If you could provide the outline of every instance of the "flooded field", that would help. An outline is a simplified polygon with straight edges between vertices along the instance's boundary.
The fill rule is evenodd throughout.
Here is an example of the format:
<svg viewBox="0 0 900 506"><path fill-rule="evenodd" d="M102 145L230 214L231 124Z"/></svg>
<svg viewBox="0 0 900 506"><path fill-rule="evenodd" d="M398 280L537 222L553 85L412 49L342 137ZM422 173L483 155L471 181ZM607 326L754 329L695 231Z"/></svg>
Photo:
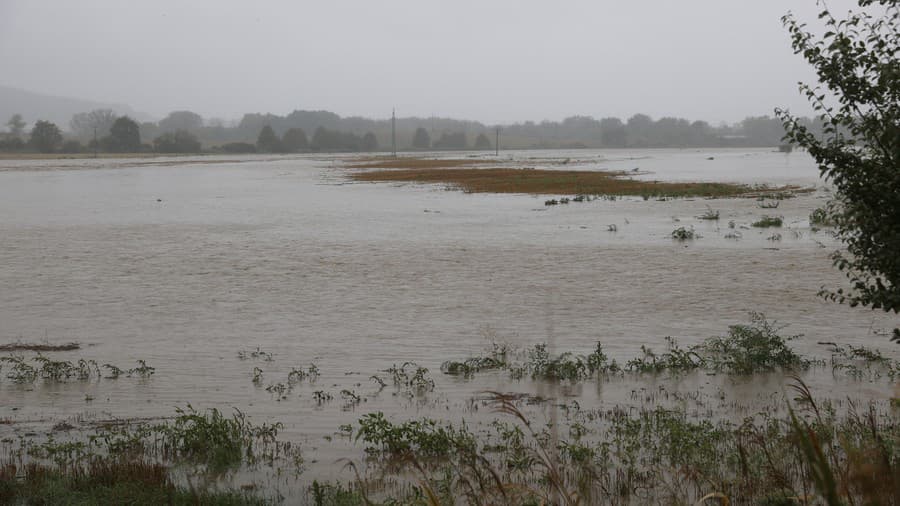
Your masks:
<svg viewBox="0 0 900 506"><path fill-rule="evenodd" d="M363 444L340 436L339 427L381 410L394 422L423 417L488 426L495 416L477 407L486 390L574 400L585 410L646 405L646 395L694 395L693 414L704 419L739 419L783 398L786 381L780 373L741 379L695 371L679 377L623 377L572 384L516 378L495 369L469 378L441 373L442 363L482 355L495 341L521 353L543 342L552 353L591 354L599 340L606 355L622 364L642 354L642 345L664 352L668 336L689 347L749 321L751 311L788 326L782 335L802 334L790 344L801 356L828 360L833 354L823 342L878 348L892 360L900 357L885 333L898 324L897 316L829 303L815 296L822 286L839 287L846 281L831 265L829 254L839 246L826 230L812 228L807 217L830 196L808 154L754 150L581 150L500 153L504 164L516 167L635 171L647 179L801 186L816 190L783 200L605 198L548 207L544 201L572 195L468 194L442 186L351 182L341 156L182 158L143 160L0 160L0 343L81 343L80 349L43 353L55 360L90 359L126 370L147 364L154 373L66 382L13 381L10 363L0 364L0 439L12 448L27 434L45 438L62 422L87 431L102 420L171 418L176 407L239 409L257 423L283 422L280 438L298 443L305 460L298 478L238 477L236 483L258 480L289 499L314 480L353 481L354 474L335 461L347 458L363 466ZM892 382L839 374L826 365L812 368L803 378L818 398L886 403L894 393ZM389 370L409 362L428 369L426 389L394 386ZM539 423L555 419L555 401L521 405ZM750 226L765 216L783 216L783 227ZM694 240L675 241L670 234L681 226L697 234ZM314 364L317 374L290 377L292 369L308 371ZM718 221L697 217L718 210ZM30 359L34 352L10 352Z"/></svg>

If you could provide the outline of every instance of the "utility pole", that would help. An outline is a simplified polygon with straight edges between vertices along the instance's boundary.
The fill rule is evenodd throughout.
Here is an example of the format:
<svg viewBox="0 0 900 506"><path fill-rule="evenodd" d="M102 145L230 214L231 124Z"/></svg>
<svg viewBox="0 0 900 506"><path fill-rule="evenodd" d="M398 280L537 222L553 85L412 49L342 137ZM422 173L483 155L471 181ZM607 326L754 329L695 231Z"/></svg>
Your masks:
<svg viewBox="0 0 900 506"><path fill-rule="evenodd" d="M97 127L95 126L93 127L94 145L94 158L97 158L98 154L98 150L97 131Z"/></svg>
<svg viewBox="0 0 900 506"><path fill-rule="evenodd" d="M495 153L495 156L499 156L500 136L500 128L498 125L496 128Z"/></svg>
<svg viewBox="0 0 900 506"><path fill-rule="evenodd" d="M396 122L395 109L392 109L392 147L393 157L396 158L397 156L396 133Z"/></svg>

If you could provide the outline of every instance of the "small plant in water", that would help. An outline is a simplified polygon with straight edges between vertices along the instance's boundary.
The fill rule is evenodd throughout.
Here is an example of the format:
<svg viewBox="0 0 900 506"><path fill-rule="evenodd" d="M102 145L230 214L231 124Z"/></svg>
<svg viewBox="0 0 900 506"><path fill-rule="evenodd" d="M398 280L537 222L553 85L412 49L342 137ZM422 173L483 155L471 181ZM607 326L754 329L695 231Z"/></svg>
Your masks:
<svg viewBox="0 0 900 506"><path fill-rule="evenodd" d="M705 359L698 354L694 348L685 349L678 346L677 341L671 337L665 337L669 348L666 352L658 355L644 345L640 346L644 356L632 359L626 363L624 370L642 373L657 373L665 371L688 371L703 367L706 363Z"/></svg>
<svg viewBox="0 0 900 506"><path fill-rule="evenodd" d="M322 390L317 391L313 392L313 399L319 404L321 404L332 400L333 396L329 393Z"/></svg>
<svg viewBox="0 0 900 506"><path fill-rule="evenodd" d="M679 227L673 231L670 235L674 240L681 241L693 240L696 239L701 238L700 234L696 233L692 227L687 228L685 227Z"/></svg>
<svg viewBox="0 0 900 506"><path fill-rule="evenodd" d="M428 375L428 369L420 366L413 362L406 362L399 369L396 365L384 371L391 374L394 385L398 387L405 388L409 394L421 394L434 391L434 381Z"/></svg>
<svg viewBox="0 0 900 506"><path fill-rule="evenodd" d="M143 378L147 378L155 373L155 368L148 366L144 360L139 360L136 361L140 366L128 370L128 376L136 375Z"/></svg>
<svg viewBox="0 0 900 506"><path fill-rule="evenodd" d="M719 220L720 214L718 210L714 210L708 205L706 206L707 210L702 214L696 217L699 219L704 220Z"/></svg>
<svg viewBox="0 0 900 506"><path fill-rule="evenodd" d="M783 217L777 216L769 216L765 215L759 220L751 224L752 227L760 228L777 227L781 227L783 224Z"/></svg>

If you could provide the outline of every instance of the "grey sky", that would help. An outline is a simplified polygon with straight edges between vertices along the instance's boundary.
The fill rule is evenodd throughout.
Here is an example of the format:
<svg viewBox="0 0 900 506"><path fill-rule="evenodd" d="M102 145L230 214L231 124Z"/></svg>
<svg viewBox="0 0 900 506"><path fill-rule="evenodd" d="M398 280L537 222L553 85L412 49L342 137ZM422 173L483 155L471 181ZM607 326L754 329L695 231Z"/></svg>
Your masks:
<svg viewBox="0 0 900 506"><path fill-rule="evenodd" d="M327 109L343 115L386 117L394 105L400 115L435 115L478 120L488 123L562 118L574 114L627 117L635 113L734 122L748 115L770 114L779 104L805 114L808 110L795 82L814 77L799 57L792 54L780 17L790 8L800 18L814 22L818 9L814 0L632 0L453 0L333 0L329 1L225 0L0 0L0 83L45 93L127 104L158 117L174 109L191 109L207 117L235 118L246 112L286 113L294 109ZM830 0L829 8L843 12L855 2Z"/></svg>

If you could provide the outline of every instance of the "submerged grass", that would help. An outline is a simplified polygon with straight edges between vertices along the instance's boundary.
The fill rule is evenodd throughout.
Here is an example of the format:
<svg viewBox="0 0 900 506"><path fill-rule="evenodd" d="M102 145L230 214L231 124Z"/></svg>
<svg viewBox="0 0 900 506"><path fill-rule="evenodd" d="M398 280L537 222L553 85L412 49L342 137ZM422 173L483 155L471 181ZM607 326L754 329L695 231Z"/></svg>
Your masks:
<svg viewBox="0 0 900 506"><path fill-rule="evenodd" d="M494 161L476 158L466 159L428 159L413 157L361 157L353 160L349 167L360 169L421 169L448 168L477 165Z"/></svg>
<svg viewBox="0 0 900 506"><path fill-rule="evenodd" d="M663 353L642 346L642 354L621 366L607 356L599 342L590 353L552 353L544 343L522 350L499 344L490 328L483 332L490 343L482 356L443 363L442 372L466 379L483 371L503 371L512 377L547 382L623 381L651 381L652 387L634 389L630 404L583 407L570 397L546 398L526 408L534 397L514 393L481 392L469 402L490 408L497 415L488 425L421 417L406 420L378 411L362 414L334 433L363 448L364 474L348 461L358 478L347 482L314 482L304 490L306 503L321 505L392 504L554 505L609 504L718 504L896 504L900 493L900 424L889 402L816 401L800 379L793 381L794 400L774 398L758 411L741 411L739 399L726 399L724 394L669 390L652 375L696 371L744 376L773 371L801 372L819 362L798 355L789 345L797 336L783 335L784 328L754 312L746 323L730 326L727 333L686 348L669 337ZM7 456L0 463L0 504L273 504L279 500L233 490L219 491L207 483L222 483L243 469L271 468L280 477L284 463L300 472L303 462L297 447L278 440L281 424L253 424L240 410L229 416L216 410L197 411L188 406L163 423L109 424L83 442L61 433L42 443L22 443ZM376 382L410 399L430 395L436 387L426 368L410 361L382 371ZM898 364L875 349L821 342L829 347L835 372L851 366L859 370L900 371ZM313 364L307 369L292 369L288 384L314 379L320 372ZM345 407L360 403L360 395L347 389L340 391ZM181 487L183 476L202 478L203 486ZM57 360L22 361L38 371ZM713 412L725 408L724 417Z"/></svg>
<svg viewBox="0 0 900 506"><path fill-rule="evenodd" d="M262 464L274 469L280 475L285 468L294 468L299 472L303 462L297 447L277 439L281 424L254 424L239 410L229 417L213 409L201 413L189 406L184 409L176 409L174 420L159 424L116 422L100 426L84 440L56 440L52 436L40 443L25 438L0 463L0 504L208 504L212 505L269 504L275 502L241 491L222 491L210 487L221 477L234 474L238 469L252 469ZM199 483L185 489L176 477L200 477Z"/></svg>
<svg viewBox="0 0 900 506"><path fill-rule="evenodd" d="M783 224L783 217L779 216L770 216L766 215L759 218L761 219L750 224L753 227L760 228L777 227L781 227Z"/></svg>
<svg viewBox="0 0 900 506"><path fill-rule="evenodd" d="M113 504L150 505L206 505L215 506L260 505L271 503L243 492L231 491L200 491L176 485L165 467L157 463L113 458L97 458L85 466L67 470L33 464L19 470L13 464L0 469L0 504L43 504L90 505Z"/></svg>
<svg viewBox="0 0 900 506"><path fill-rule="evenodd" d="M349 176L357 181L380 182L403 182L448 184L467 192L591 195L604 195L658 197L729 197L747 193L751 189L744 185L721 183L676 183L630 179L625 172L600 171L568 171L533 169L497 168L444 168L454 166L427 164L421 166L410 160L405 166L414 168L397 168L396 164L383 164L393 170L366 171L353 173ZM363 168L374 168L370 165Z"/></svg>
<svg viewBox="0 0 900 506"><path fill-rule="evenodd" d="M521 410L512 396L493 392L490 402L496 412L513 421L497 420L486 431L474 432L429 418L393 424L380 412L360 418L357 439L367 442L368 465L397 473L405 469L418 477L406 488L387 495L386 504L596 504L702 504L705 498L717 498L720 504L750 505L811 504L893 504L900 490L896 476L900 459L900 427L894 417L872 404L860 412L854 403L842 414L830 403L817 403L799 378L793 386L798 393L794 407L787 401L775 401L782 405L736 421L706 419L684 407L645 406L638 409L583 410L576 405L566 408L564 426L569 434L558 439L554 422L542 427ZM370 487L362 478L355 489L363 491Z"/></svg>
<svg viewBox="0 0 900 506"><path fill-rule="evenodd" d="M130 377L150 378L155 372L155 368L150 366L143 360L137 360L137 367L125 370L108 363L102 366L110 372L104 377L97 362L93 360L80 359L76 361L60 360L54 360L39 353L29 359L22 355L11 354L0 358L0 372L6 371L5 377L16 383L32 383L39 379L48 382L65 382L71 380L85 381L105 379L116 379L123 373Z"/></svg>
<svg viewBox="0 0 900 506"><path fill-rule="evenodd" d="M27 343L19 341L17 342L0 345L0 352L26 351L43 352L68 351L72 351L80 349L80 343L74 342L60 344L40 343Z"/></svg>
<svg viewBox="0 0 900 506"><path fill-rule="evenodd" d="M444 373L470 377L483 370L507 370L513 379L529 378L544 380L580 381L600 375L620 375L626 373L655 373L670 372L677 373L696 370L733 375L747 375L777 371L802 371L814 364L824 365L825 361L806 358L796 353L788 344L800 336L782 336L781 331L786 328L766 319L761 313L750 312L749 323L730 326L727 335L710 337L698 345L682 348L673 337L666 337L667 350L659 354L647 346L641 345L642 355L628 360L623 367L606 356L600 341L589 355L566 352L553 356L544 344L540 344L515 355L508 347L494 343L492 351L486 356L479 356L460 361L448 361L441 367ZM851 347L847 348L833 348L833 353L853 354L852 358L865 358L883 365L891 377L899 371L900 367L872 350ZM524 361L515 361L513 355L524 357Z"/></svg>

